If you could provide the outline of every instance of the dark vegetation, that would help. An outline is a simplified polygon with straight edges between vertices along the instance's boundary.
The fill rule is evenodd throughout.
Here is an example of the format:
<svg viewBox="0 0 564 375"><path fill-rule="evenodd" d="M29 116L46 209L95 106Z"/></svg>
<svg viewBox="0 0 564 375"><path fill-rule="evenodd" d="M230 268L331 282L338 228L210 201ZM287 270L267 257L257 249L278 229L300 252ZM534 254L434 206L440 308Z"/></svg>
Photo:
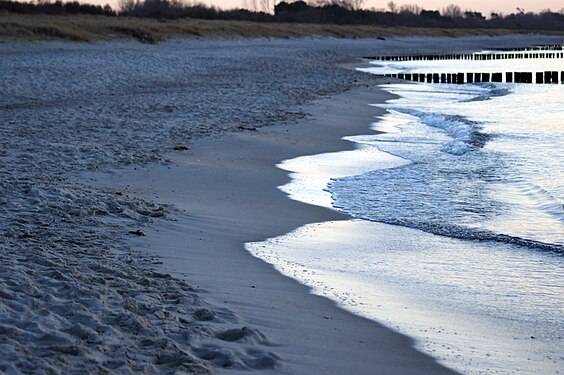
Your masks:
<svg viewBox="0 0 564 375"><path fill-rule="evenodd" d="M58 0L54 2L40 0L36 2L23 2L7 0L0 0L0 13L5 12L23 14L49 14L53 15L68 14L84 14L97 15L116 16L117 12L108 5L103 6L90 4L80 3L78 1L64 2Z"/></svg>
<svg viewBox="0 0 564 375"><path fill-rule="evenodd" d="M474 28L528 30L545 30L564 31L564 9L558 12L548 10L537 13L526 13L519 8L517 12L508 15L492 12L487 18L482 13L469 10L465 11L455 5L450 5L441 11L423 9L416 5L405 5L398 7L392 2L388 3L388 10L362 9L362 0L313 0L309 2L299 1L290 2L282 1L275 5L271 0L245 0L249 9L239 9L225 10L199 3L185 3L181 0L121 0L117 11L107 5L103 6L80 3L76 1L69 2L42 0L27 3L10 0L0 0L0 13L6 12L24 14L84 14L114 16L126 16L142 18L173 19L185 18L215 20L226 20L318 24L394 26L437 28Z"/></svg>
<svg viewBox="0 0 564 375"><path fill-rule="evenodd" d="M341 5L331 4L319 6L312 6L302 1L290 3L282 2L275 6L275 18L280 21L295 22L306 22L348 24L373 24L395 26L452 28L493 28L516 29L537 29L564 30L564 14L547 11L537 14L520 12L506 16L492 13L488 19L479 12L470 11L462 12L457 6L449 6L441 12L434 10L427 10L414 6L397 9L392 6L390 11L378 11L345 7ZM458 11L450 12L451 8L458 9Z"/></svg>

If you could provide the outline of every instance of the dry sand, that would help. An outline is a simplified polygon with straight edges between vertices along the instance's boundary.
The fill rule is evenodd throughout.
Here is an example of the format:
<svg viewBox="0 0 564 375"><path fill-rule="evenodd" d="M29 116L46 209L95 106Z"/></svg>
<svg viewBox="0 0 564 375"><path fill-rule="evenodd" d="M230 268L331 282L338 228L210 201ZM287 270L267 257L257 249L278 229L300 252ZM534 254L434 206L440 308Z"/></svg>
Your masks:
<svg viewBox="0 0 564 375"><path fill-rule="evenodd" d="M289 200L277 187L288 181L287 173L273 167L277 162L300 155L348 149L353 145L340 140L341 136L367 133L370 124L382 110L367 106L367 101L380 102L388 97L376 87L364 87L330 98L321 100L306 109L314 117L294 124L279 125L219 139L196 142L187 154L171 156L173 162L170 166L156 165L99 177L97 183L126 191L145 198L157 197L161 201L171 203L180 210L173 215L177 221L162 222L147 229L147 236L136 240L134 246L157 256L163 260L165 269L174 275L186 278L205 289L205 298L214 304L226 306L237 315L241 323L254 327L264 334L275 346L271 348L281 359L277 366L279 373L319 374L400 374L449 373L432 359L414 350L412 340L378 324L343 311L330 300L311 295L308 288L278 273L269 265L249 254L243 247L245 242L255 241L282 234L306 223L344 219L341 215L333 211Z"/></svg>

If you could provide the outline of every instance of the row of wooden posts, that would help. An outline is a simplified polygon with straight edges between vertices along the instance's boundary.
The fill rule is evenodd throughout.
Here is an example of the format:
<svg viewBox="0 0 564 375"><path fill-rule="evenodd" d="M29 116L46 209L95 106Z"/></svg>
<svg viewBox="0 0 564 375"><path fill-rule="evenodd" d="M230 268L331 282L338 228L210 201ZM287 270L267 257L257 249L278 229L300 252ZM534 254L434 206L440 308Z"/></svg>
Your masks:
<svg viewBox="0 0 564 375"><path fill-rule="evenodd" d="M470 83L493 82L522 83L553 84L564 83L564 71L559 72L557 71L547 71L543 72L516 72L494 73L404 73L387 74L384 76L417 82L459 84ZM505 82L503 79L505 75Z"/></svg>
<svg viewBox="0 0 564 375"><path fill-rule="evenodd" d="M560 44L552 44L548 45L541 45L528 47L514 48L495 48L492 50L501 51L529 51L550 50L560 50L560 51L564 50L564 45Z"/></svg>
<svg viewBox="0 0 564 375"><path fill-rule="evenodd" d="M368 57L366 59L382 61L419 61L442 60L472 60L476 61L495 60L520 59L545 59L564 58L564 52L527 52L523 53L486 53L464 54L423 55L418 55L404 56L400 55L394 56L378 56Z"/></svg>

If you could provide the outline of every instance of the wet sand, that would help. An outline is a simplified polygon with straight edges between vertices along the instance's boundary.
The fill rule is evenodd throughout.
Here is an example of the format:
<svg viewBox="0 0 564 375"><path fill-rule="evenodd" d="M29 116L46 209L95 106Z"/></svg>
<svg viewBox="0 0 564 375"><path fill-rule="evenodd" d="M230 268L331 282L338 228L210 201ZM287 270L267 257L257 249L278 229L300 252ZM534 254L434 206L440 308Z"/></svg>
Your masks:
<svg viewBox="0 0 564 375"><path fill-rule="evenodd" d="M162 258L166 270L205 288L205 298L215 304L226 306L237 315L241 323L255 327L268 337L273 344L272 350L281 357L279 372L307 374L318 373L397 374L450 373L433 359L415 350L411 339L372 321L355 316L337 307L334 302L311 294L308 288L274 270L271 266L252 256L244 248L244 242L261 240L288 232L306 223L346 219L346 217L331 210L299 203L289 199L276 187L288 181L287 173L274 167L277 162L301 155L349 149L354 145L339 139L344 135L366 134L371 123L381 110L368 106L367 102L381 102L389 97L376 87L364 87L316 102L306 109L313 117L293 124L280 125L223 138L196 142L187 154L171 156L171 165L156 165L107 176L103 183L145 198L157 198L178 207L173 222L161 222L147 229L146 236L135 241L135 247Z"/></svg>

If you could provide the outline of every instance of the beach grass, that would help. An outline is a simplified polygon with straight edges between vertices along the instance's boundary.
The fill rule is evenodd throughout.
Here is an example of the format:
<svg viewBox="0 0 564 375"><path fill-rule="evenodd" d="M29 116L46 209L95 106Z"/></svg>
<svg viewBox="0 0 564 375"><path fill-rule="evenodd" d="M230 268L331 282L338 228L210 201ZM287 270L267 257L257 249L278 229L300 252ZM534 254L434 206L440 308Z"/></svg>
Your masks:
<svg viewBox="0 0 564 375"><path fill-rule="evenodd" d="M359 25L304 24L286 23L265 23L241 21L187 19L165 20L142 18L81 15L25 15L0 13L0 40L56 40L60 39L79 42L92 42L119 39L136 39L141 42L153 44L164 40L178 38L200 38L204 37L233 39L240 38L294 38L317 37L352 38L380 38L398 36L452 37L486 35L490 36L539 33L564 36L564 32L521 31L498 29L465 29L419 28Z"/></svg>

